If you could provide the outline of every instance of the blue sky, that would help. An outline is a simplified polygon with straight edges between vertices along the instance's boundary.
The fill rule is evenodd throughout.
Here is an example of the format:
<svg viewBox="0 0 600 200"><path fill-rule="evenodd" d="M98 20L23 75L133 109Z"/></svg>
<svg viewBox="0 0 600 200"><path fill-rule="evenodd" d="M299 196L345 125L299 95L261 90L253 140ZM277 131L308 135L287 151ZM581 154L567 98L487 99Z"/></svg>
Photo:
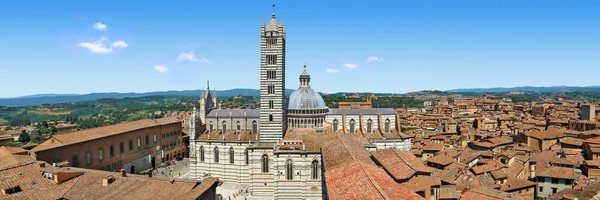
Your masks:
<svg viewBox="0 0 600 200"><path fill-rule="evenodd" d="M276 6L277 18L283 20L287 33L287 88L297 88L303 63L307 63L314 90L322 92L354 91L359 92L389 92L400 93L428 89L444 90L457 88L567 85L576 86L598 85L600 70L600 0L513 0L347 1L279 1ZM261 20L270 18L272 1L253 0L223 1L69 1L0 0L0 71L2 83L0 98L45 93L136 92L200 89L205 87L207 79L216 90L238 88L259 88L259 42ZM376 57L378 61L366 62L369 57Z"/></svg>

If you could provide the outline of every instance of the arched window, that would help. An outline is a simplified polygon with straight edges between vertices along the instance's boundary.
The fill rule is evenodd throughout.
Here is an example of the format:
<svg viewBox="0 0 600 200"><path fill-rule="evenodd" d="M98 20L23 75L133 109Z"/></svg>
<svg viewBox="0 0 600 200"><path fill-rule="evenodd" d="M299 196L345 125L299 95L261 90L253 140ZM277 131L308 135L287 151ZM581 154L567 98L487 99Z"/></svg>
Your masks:
<svg viewBox="0 0 600 200"><path fill-rule="evenodd" d="M214 129L214 128L212 120L209 124L209 131L213 131Z"/></svg>
<svg viewBox="0 0 600 200"><path fill-rule="evenodd" d="M333 122L333 131L337 131L338 129L338 123L339 123L337 119L334 119Z"/></svg>
<svg viewBox="0 0 600 200"><path fill-rule="evenodd" d="M319 168L319 162L317 160L313 160L311 166L311 175L312 179L318 179L319 171L320 171Z"/></svg>
<svg viewBox="0 0 600 200"><path fill-rule="evenodd" d="M133 141L131 138L129 141L129 151L132 151L133 149Z"/></svg>
<svg viewBox="0 0 600 200"><path fill-rule="evenodd" d="M229 162L230 164L234 164L235 157L234 156L234 149L231 147L230 146L229 153Z"/></svg>
<svg viewBox="0 0 600 200"><path fill-rule="evenodd" d="M368 119L367 122L367 133L372 133L372 128L373 124L371 119Z"/></svg>
<svg viewBox="0 0 600 200"><path fill-rule="evenodd" d="M236 128L237 132L240 132L241 130L241 125L240 121L237 121L236 124Z"/></svg>
<svg viewBox="0 0 600 200"><path fill-rule="evenodd" d="M90 165L92 162L92 152L88 150L86 153L86 165Z"/></svg>
<svg viewBox="0 0 600 200"><path fill-rule="evenodd" d="M137 146L138 148L141 147L141 139L139 136L137 139Z"/></svg>
<svg viewBox="0 0 600 200"><path fill-rule="evenodd" d="M205 161L205 155L204 148L202 145L200 148L200 161L203 162Z"/></svg>
<svg viewBox="0 0 600 200"><path fill-rule="evenodd" d="M258 121L253 121L252 124L252 134L256 134L257 132L258 127L257 122Z"/></svg>
<svg viewBox="0 0 600 200"><path fill-rule="evenodd" d="M385 133L390 132L390 127L391 123L389 119L386 119L385 122L385 132L387 132Z"/></svg>
<svg viewBox="0 0 600 200"><path fill-rule="evenodd" d="M222 123L222 127L223 133L227 130L227 126L226 121L223 121Z"/></svg>
<svg viewBox="0 0 600 200"><path fill-rule="evenodd" d="M269 121L273 121L273 115L269 115Z"/></svg>
<svg viewBox="0 0 600 200"><path fill-rule="evenodd" d="M350 133L354 133L355 131L355 121L356 120L352 119L350 121Z"/></svg>
<svg viewBox="0 0 600 200"><path fill-rule="evenodd" d="M268 166L269 161L268 157L266 154L262 156L261 161L261 169L262 173L267 173L269 172L268 167L269 169L269 164Z"/></svg>
<svg viewBox="0 0 600 200"><path fill-rule="evenodd" d="M245 160L245 164L248 165L249 163L249 153L247 149L244 151Z"/></svg>
<svg viewBox="0 0 600 200"><path fill-rule="evenodd" d="M293 180L293 172L294 174L293 167L293 163L291 159L288 159L286 162L286 179L289 180Z"/></svg>
<svg viewBox="0 0 600 200"><path fill-rule="evenodd" d="M214 150L214 161L215 163L219 163L219 151L218 147L215 147Z"/></svg>

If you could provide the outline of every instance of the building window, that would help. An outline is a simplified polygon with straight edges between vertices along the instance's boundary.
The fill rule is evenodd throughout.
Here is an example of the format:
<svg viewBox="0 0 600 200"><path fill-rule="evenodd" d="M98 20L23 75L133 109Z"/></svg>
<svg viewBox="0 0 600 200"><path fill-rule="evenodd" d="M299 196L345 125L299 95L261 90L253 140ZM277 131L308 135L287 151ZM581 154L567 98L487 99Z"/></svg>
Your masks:
<svg viewBox="0 0 600 200"><path fill-rule="evenodd" d="M200 148L200 161L203 162L205 161L205 155L204 148L202 145Z"/></svg>
<svg viewBox="0 0 600 200"><path fill-rule="evenodd" d="M139 136L137 139L137 147L140 148L141 146L141 139Z"/></svg>
<svg viewBox="0 0 600 200"><path fill-rule="evenodd" d="M356 120L352 119L350 121L350 133L354 133L355 131L355 121Z"/></svg>
<svg viewBox="0 0 600 200"><path fill-rule="evenodd" d="M230 164L234 164L235 156L234 158L235 153L234 155L234 149L231 147L230 146L229 153L229 162Z"/></svg>
<svg viewBox="0 0 600 200"><path fill-rule="evenodd" d="M552 188L552 194L558 193L557 192L557 188Z"/></svg>
<svg viewBox="0 0 600 200"><path fill-rule="evenodd" d="M156 143L157 143L157 134L154 134L153 142Z"/></svg>
<svg viewBox="0 0 600 200"><path fill-rule="evenodd" d="M273 109L274 107L274 101L273 100L269 100L269 109Z"/></svg>
<svg viewBox="0 0 600 200"><path fill-rule="evenodd" d="M386 119L385 121L385 125L384 129L385 127L385 131L386 133L390 132L390 125L391 123L389 119Z"/></svg>
<svg viewBox="0 0 600 200"><path fill-rule="evenodd" d="M552 184L558 184L559 180L556 178L552 178Z"/></svg>
<svg viewBox="0 0 600 200"><path fill-rule="evenodd" d="M337 131L338 129L338 121L339 120L335 119L333 121L333 131Z"/></svg>
<svg viewBox="0 0 600 200"><path fill-rule="evenodd" d="M104 160L104 154L103 149L101 146L98 151L98 156L100 161Z"/></svg>
<svg viewBox="0 0 600 200"><path fill-rule="evenodd" d="M79 167L78 155L74 154L76 155L73 155L71 161L72 159L72 166L75 167Z"/></svg>
<svg viewBox="0 0 600 200"><path fill-rule="evenodd" d="M567 180L566 178L565 183L567 185L571 185L572 184L571 180Z"/></svg>
<svg viewBox="0 0 600 200"><path fill-rule="evenodd" d="M222 122L222 126L223 134L227 129L226 121L224 121Z"/></svg>
<svg viewBox="0 0 600 200"><path fill-rule="evenodd" d="M209 124L209 129L210 131L214 130L213 122L211 121Z"/></svg>
<svg viewBox="0 0 600 200"><path fill-rule="evenodd" d="M252 124L252 134L256 134L257 132L258 126L257 125L257 121L253 121Z"/></svg>
<svg viewBox="0 0 600 200"><path fill-rule="evenodd" d="M110 157L113 158L115 154L114 153L114 146L112 145L110 145L109 150Z"/></svg>
<svg viewBox="0 0 600 200"><path fill-rule="evenodd" d="M293 172L294 174L293 168L293 164L291 159L288 159L286 163L286 179L289 180L293 180Z"/></svg>
<svg viewBox="0 0 600 200"><path fill-rule="evenodd" d="M129 141L129 151L132 151L133 149L133 141L131 138Z"/></svg>
<svg viewBox="0 0 600 200"><path fill-rule="evenodd" d="M120 153L123 154L124 152L124 144L122 141L120 144Z"/></svg>
<svg viewBox="0 0 600 200"><path fill-rule="evenodd" d="M248 165L249 163L249 154L247 148L244 152L245 160L245 164Z"/></svg>
<svg viewBox="0 0 600 200"><path fill-rule="evenodd" d="M311 166L311 175L312 179L318 179L319 171L320 171L319 168L319 162L317 160L313 160Z"/></svg>
<svg viewBox="0 0 600 200"><path fill-rule="evenodd" d="M269 115L269 121L273 121L273 115Z"/></svg>
<svg viewBox="0 0 600 200"><path fill-rule="evenodd" d="M240 121L237 121L236 124L236 129L238 133L241 131L241 125Z"/></svg>
<svg viewBox="0 0 600 200"><path fill-rule="evenodd" d="M268 169L269 165L268 164L269 160L267 155L266 154L262 156L261 161L261 169L262 173L268 173L269 170Z"/></svg>
<svg viewBox="0 0 600 200"><path fill-rule="evenodd" d="M276 47L277 43L277 38L266 38L266 47L269 48L276 48L277 46Z"/></svg>
<svg viewBox="0 0 600 200"><path fill-rule="evenodd" d="M275 85L271 84L270 84L266 87L268 87L267 90L268 94L275 94Z"/></svg>
<svg viewBox="0 0 600 200"><path fill-rule="evenodd" d="M372 126L373 124L371 119L368 119L367 122L367 133L371 133L372 131Z"/></svg>
<svg viewBox="0 0 600 200"><path fill-rule="evenodd" d="M86 165L90 165L92 162L92 152L88 150L86 153Z"/></svg>
<svg viewBox="0 0 600 200"><path fill-rule="evenodd" d="M218 147L215 147L214 150L214 161L215 163L219 163L219 152Z"/></svg>
<svg viewBox="0 0 600 200"><path fill-rule="evenodd" d="M266 55L266 59L267 65L273 65L277 64L277 55Z"/></svg>
<svg viewBox="0 0 600 200"><path fill-rule="evenodd" d="M274 70L268 70L267 73L267 79L270 80L275 80L276 78L276 71Z"/></svg>
<svg viewBox="0 0 600 200"><path fill-rule="evenodd" d="M146 135L145 138L145 144L148 145L149 145L149 135Z"/></svg>
<svg viewBox="0 0 600 200"><path fill-rule="evenodd" d="M539 188L539 192L543 192L543 187L541 185Z"/></svg>

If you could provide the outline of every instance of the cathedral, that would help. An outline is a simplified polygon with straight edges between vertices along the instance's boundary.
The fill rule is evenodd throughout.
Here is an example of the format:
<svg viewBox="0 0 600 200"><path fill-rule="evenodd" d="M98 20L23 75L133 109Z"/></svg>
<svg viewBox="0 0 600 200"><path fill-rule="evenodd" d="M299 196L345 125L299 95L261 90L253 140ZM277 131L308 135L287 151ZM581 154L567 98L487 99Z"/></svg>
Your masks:
<svg viewBox="0 0 600 200"><path fill-rule="evenodd" d="M311 79L304 64L304 70L299 77L299 87L287 98L285 94L285 84L286 32L281 20L278 24L274 11L266 27L264 19L261 26L260 101L260 107L256 109L219 109L215 91L210 91L209 85L201 97L199 111L195 108L189 121L191 177L197 179L208 177L217 177L224 182L236 184L249 190L252 195L275 199L327 199L329 189L335 188L324 178L330 176L326 167L331 151L324 152L341 143L347 144L346 138L351 138L363 151L390 148L406 151L410 150L411 138L399 130L397 111L389 108L347 109L334 109L328 108L320 94L311 88ZM324 139L326 136L335 140ZM341 141L333 143L328 141Z"/></svg>

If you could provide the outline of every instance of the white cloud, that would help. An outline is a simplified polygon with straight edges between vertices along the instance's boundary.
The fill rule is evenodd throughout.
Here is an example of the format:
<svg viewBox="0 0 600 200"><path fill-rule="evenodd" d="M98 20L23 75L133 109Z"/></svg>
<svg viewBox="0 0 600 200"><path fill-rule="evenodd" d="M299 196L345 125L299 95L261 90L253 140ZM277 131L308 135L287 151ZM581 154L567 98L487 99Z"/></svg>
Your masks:
<svg viewBox="0 0 600 200"><path fill-rule="evenodd" d="M365 62L367 63L376 62L380 62L384 61L384 58L383 57L379 57L374 56L367 58Z"/></svg>
<svg viewBox="0 0 600 200"><path fill-rule="evenodd" d="M202 56L200 60L200 62L203 62L209 64L213 64L213 62L209 60L203 56Z"/></svg>
<svg viewBox="0 0 600 200"><path fill-rule="evenodd" d="M327 68L326 71L328 73L336 73L340 71L336 69L335 69Z"/></svg>
<svg viewBox="0 0 600 200"><path fill-rule="evenodd" d="M351 69L358 68L358 65L352 64L344 64L344 66Z"/></svg>
<svg viewBox="0 0 600 200"><path fill-rule="evenodd" d="M166 66L162 65L156 65L152 68L155 70L161 73L164 73L168 71L169 70Z"/></svg>
<svg viewBox="0 0 600 200"><path fill-rule="evenodd" d="M180 53L176 59L178 63L185 62L185 61L196 62L201 62L209 64L213 64L213 62L209 60L206 57L202 56L199 60L194 53L194 52L189 51L191 52L181 53Z"/></svg>
<svg viewBox="0 0 600 200"><path fill-rule="evenodd" d="M107 26L104 24L100 22L98 22L94 24L94 29L102 31L107 29Z"/></svg>
<svg viewBox="0 0 600 200"><path fill-rule="evenodd" d="M192 61L192 62L199 61L193 52L188 52L186 53L180 53L177 58L176 57L177 62Z"/></svg>
<svg viewBox="0 0 600 200"><path fill-rule="evenodd" d="M113 52L112 48L108 48L106 45L106 39L105 37L101 37L99 40L91 42L82 42L77 45L84 48L85 48L89 50L93 53L103 54Z"/></svg>
<svg viewBox="0 0 600 200"><path fill-rule="evenodd" d="M89 42L81 42L77 45L79 46L88 49L91 53L104 54L113 52L113 48L124 48L128 47L128 45L125 41L119 40L113 42L112 44L107 41L106 37L101 37L101 38L95 41Z"/></svg>
<svg viewBox="0 0 600 200"><path fill-rule="evenodd" d="M115 48L124 48L128 47L128 45L125 41L121 40L116 40L118 41L114 41L111 46Z"/></svg>

